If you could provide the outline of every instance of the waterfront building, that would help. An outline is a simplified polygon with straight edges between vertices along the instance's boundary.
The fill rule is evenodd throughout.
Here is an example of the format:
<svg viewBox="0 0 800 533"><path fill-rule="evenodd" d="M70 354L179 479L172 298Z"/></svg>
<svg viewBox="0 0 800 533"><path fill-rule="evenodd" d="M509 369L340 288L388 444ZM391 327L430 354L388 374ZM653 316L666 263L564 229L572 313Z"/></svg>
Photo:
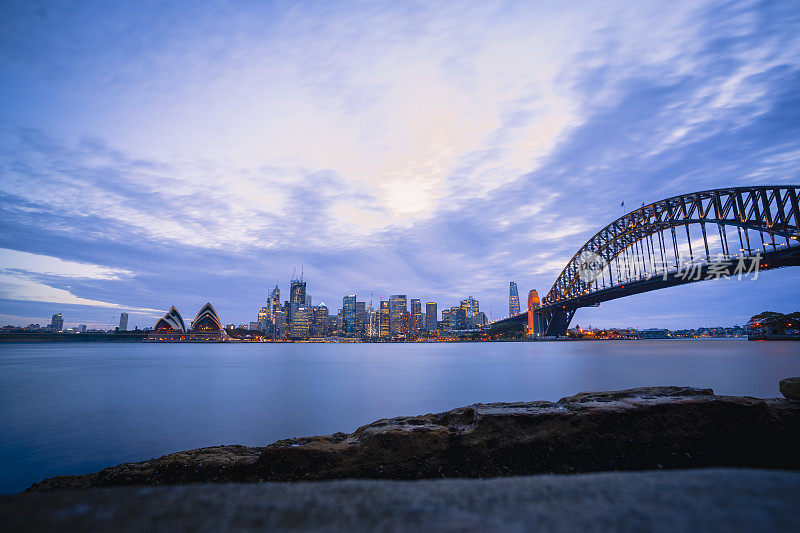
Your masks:
<svg viewBox="0 0 800 533"><path fill-rule="evenodd" d="M79 332L82 333L86 333L87 327L87 325L85 324L80 324L78 328Z"/></svg>
<svg viewBox="0 0 800 533"><path fill-rule="evenodd" d="M180 314L176 308L173 305L168 312L162 318L158 320L153 331L160 332L181 333L186 332L186 327Z"/></svg>
<svg viewBox="0 0 800 533"><path fill-rule="evenodd" d="M406 295L391 295L389 300L390 306L390 330L392 334L403 333L403 316L408 313L407 308L407 299Z"/></svg>
<svg viewBox="0 0 800 533"><path fill-rule="evenodd" d="M260 329L259 322L255 321L251 321L249 324L249 326L250 327L246 328L252 331L256 331Z"/></svg>
<svg viewBox="0 0 800 533"><path fill-rule="evenodd" d="M460 307L464 309L468 320L473 318L479 311L479 301L475 300L470 296L468 298L460 302Z"/></svg>
<svg viewBox="0 0 800 533"><path fill-rule="evenodd" d="M312 318L309 331L309 337L323 337L329 335L330 325L330 319L328 307L323 301L319 306L315 306L311 307L312 311Z"/></svg>
<svg viewBox="0 0 800 533"><path fill-rule="evenodd" d="M257 324L255 329L262 331L268 331L271 322L270 317L269 307L261 307L259 310Z"/></svg>
<svg viewBox="0 0 800 533"><path fill-rule="evenodd" d="M294 319L292 323L292 332L291 336L296 339L305 340L309 339L309 335L312 312L311 308L303 306L298 308L295 313Z"/></svg>
<svg viewBox="0 0 800 533"><path fill-rule="evenodd" d="M389 337L390 333L390 301L380 301L379 318L379 337L384 338Z"/></svg>
<svg viewBox="0 0 800 533"><path fill-rule="evenodd" d="M410 330L415 333L415 334L423 329L423 324L421 308L421 303L420 299L410 299L410 313L411 319Z"/></svg>
<svg viewBox="0 0 800 533"><path fill-rule="evenodd" d="M379 337L380 333L379 325L380 323L379 311L372 307L372 301L370 301L370 306L367 313L366 335L371 338Z"/></svg>
<svg viewBox="0 0 800 533"><path fill-rule="evenodd" d="M56 332L62 331L63 327L63 320L62 313L52 315L51 322L49 326L50 329Z"/></svg>
<svg viewBox="0 0 800 533"><path fill-rule="evenodd" d="M518 290L517 284L514 280L510 282L509 297L509 316L514 316L520 314L520 306Z"/></svg>
<svg viewBox="0 0 800 533"><path fill-rule="evenodd" d="M269 305L270 317L273 323L277 312L281 310L280 297L280 291L277 282L275 286L271 291L269 299Z"/></svg>
<svg viewBox="0 0 800 533"><path fill-rule="evenodd" d="M300 280L292 279L290 285L290 298L289 302L290 306L289 317L289 322L293 321L293 313L300 307L306 307L306 282Z"/></svg>
<svg viewBox="0 0 800 533"><path fill-rule="evenodd" d="M357 329L356 300L356 295L348 295L343 297L343 306L342 310L343 322L343 329L346 337L355 337Z"/></svg>
<svg viewBox="0 0 800 533"><path fill-rule="evenodd" d="M437 306L436 302L426 302L426 308L425 323L427 331L435 331L437 328L438 315Z"/></svg>
<svg viewBox="0 0 800 533"><path fill-rule="evenodd" d="M192 323L192 330L198 332L205 332L209 333L216 332L220 332L221 328L221 323L217 313L211 304L208 301L200 310Z"/></svg>
<svg viewBox="0 0 800 533"><path fill-rule="evenodd" d="M157 322L155 327L144 340L151 342L170 342L189 341L218 342L230 340L221 326L221 322L217 313L210 303L206 303L200 310L193 321L190 330L186 328L184 322L177 309L173 306L168 313Z"/></svg>
<svg viewBox="0 0 800 533"><path fill-rule="evenodd" d="M365 332L365 328L368 321L365 302L361 301L362 302L356 301L356 336L361 336Z"/></svg>
<svg viewBox="0 0 800 533"><path fill-rule="evenodd" d="M128 327L128 313L122 313L120 314L119 325L119 330L122 331L127 331Z"/></svg>

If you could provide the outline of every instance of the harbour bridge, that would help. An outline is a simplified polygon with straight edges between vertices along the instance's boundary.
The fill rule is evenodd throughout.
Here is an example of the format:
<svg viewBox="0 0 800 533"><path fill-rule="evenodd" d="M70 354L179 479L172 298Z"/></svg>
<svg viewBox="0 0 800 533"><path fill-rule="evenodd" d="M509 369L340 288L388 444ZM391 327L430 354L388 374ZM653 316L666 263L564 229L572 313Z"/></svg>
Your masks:
<svg viewBox="0 0 800 533"><path fill-rule="evenodd" d="M536 290L529 291L527 311L492 323L489 328L492 333L521 332L534 337L555 337L564 335L576 310L627 296L698 281L728 277L756 276L762 271L789 266L800 266L800 186L754 186L716 189L680 195L649 204L628 213L607 225L580 247L564 268L547 294L541 300Z"/></svg>

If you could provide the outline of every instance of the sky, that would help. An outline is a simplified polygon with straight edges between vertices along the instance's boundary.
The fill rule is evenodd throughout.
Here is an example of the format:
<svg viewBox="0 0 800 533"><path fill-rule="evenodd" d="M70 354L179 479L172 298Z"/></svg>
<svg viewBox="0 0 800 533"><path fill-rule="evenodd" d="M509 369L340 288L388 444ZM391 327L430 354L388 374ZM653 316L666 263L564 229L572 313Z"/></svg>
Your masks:
<svg viewBox="0 0 800 533"><path fill-rule="evenodd" d="M277 281L285 301L292 271L302 269L314 305L325 301L334 313L347 293L369 302L395 293L438 303L440 310L472 295L494 319L508 314L508 281L516 280L523 296L533 287L546 294L567 261L596 232L631 208L679 194L718 187L800 184L800 11L794 1L740 2L332 2L112 2L25 1L0 3L0 234L0 324L49 323L50 315L63 310L66 325L116 326L120 312L129 312L131 326L148 327L174 304L189 321L207 300L214 304L224 323L249 323ZM800 268L764 272L758 279L709 281L626 298L577 312L572 324L672 328L740 324L762 310L797 311L800 300Z"/></svg>

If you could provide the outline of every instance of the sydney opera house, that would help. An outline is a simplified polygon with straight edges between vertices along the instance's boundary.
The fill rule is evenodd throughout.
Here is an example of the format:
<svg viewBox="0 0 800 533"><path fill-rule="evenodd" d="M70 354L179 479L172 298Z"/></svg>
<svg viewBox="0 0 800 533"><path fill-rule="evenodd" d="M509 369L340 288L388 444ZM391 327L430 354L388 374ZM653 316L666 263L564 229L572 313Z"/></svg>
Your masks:
<svg viewBox="0 0 800 533"><path fill-rule="evenodd" d="M149 333L146 340L152 342L214 342L227 341L228 337L221 325L219 317L216 311L210 303L206 303L200 310L192 322L191 327L187 329L182 317L174 306L160 319Z"/></svg>

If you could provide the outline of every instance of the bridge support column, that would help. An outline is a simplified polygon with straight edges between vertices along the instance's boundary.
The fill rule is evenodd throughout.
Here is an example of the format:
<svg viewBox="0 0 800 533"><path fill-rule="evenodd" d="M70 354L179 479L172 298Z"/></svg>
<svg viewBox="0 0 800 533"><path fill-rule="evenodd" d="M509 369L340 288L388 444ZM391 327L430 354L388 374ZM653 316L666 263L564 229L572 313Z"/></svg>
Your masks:
<svg viewBox="0 0 800 533"><path fill-rule="evenodd" d="M569 312L563 308L553 310L549 322L546 332L546 336L566 336L568 327L574 312L573 310Z"/></svg>

